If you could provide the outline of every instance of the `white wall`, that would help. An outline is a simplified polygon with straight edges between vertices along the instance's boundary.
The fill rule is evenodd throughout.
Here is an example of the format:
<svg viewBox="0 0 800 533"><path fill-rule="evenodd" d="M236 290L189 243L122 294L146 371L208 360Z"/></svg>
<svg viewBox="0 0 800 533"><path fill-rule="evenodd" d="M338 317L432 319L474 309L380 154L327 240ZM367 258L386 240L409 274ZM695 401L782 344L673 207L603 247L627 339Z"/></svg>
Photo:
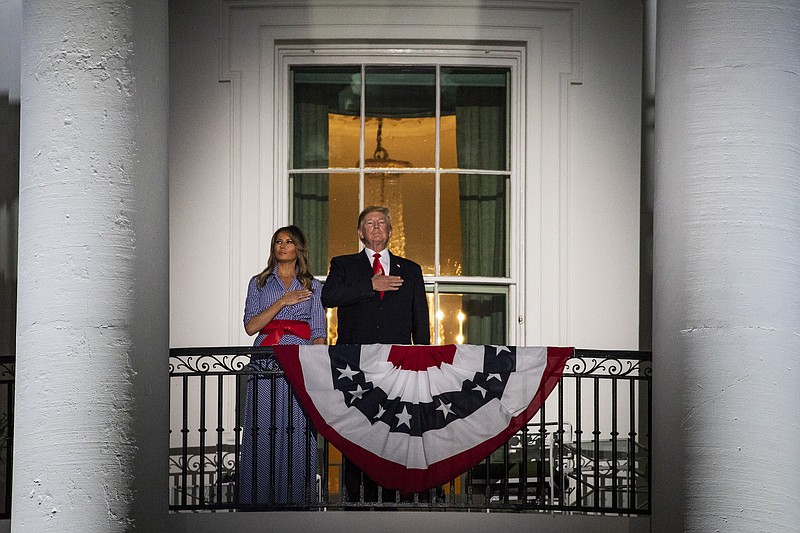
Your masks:
<svg viewBox="0 0 800 533"><path fill-rule="evenodd" d="M541 106L541 115L525 127L529 139L537 139L540 161L530 154L527 170L529 193L542 203L526 214L526 271L520 276L526 287L517 311L527 318L517 335L520 344L561 344L589 348L638 348L639 172L641 60L641 2L634 0L586 1L563 3L519 2L523 16L509 24L509 11L491 9L491 2L464 1L456 21L474 26L438 27L439 36L457 38L500 38L504 35L531 41L543 35L541 69L532 76L543 85L530 88L530 107ZM303 9L246 9L212 0L172 0L170 4L171 76L170 140L171 346L250 344L240 324L247 279L262 268L267 252L261 249L276 225L285 222L287 199L271 204L274 185L269 143L273 134L270 109L263 109L271 94L272 73L263 67L273 61L260 21L280 38L325 38L370 36L381 25L384 37L430 37L432 30L421 2L404 2L412 8L376 8L371 19L358 18L367 6L352 8L339 1L333 16L318 3ZM553 33L547 25L566 12L569 20L566 31ZM338 13L347 22L370 23L363 26L329 26Z"/></svg>
<svg viewBox="0 0 800 533"><path fill-rule="evenodd" d="M230 134L231 124L231 84L219 83L219 0L170 1L170 266L171 346L220 346L229 344L228 325L232 320L241 320L241 316L232 315L228 300L230 250L229 191L231 176Z"/></svg>
<svg viewBox="0 0 800 533"><path fill-rule="evenodd" d="M569 266L567 339L569 344L584 348L605 349L638 349L638 311L640 175L642 9L641 2L608 0L601 2L582 2L581 51L582 85L570 87L569 186L569 228L568 257Z"/></svg>

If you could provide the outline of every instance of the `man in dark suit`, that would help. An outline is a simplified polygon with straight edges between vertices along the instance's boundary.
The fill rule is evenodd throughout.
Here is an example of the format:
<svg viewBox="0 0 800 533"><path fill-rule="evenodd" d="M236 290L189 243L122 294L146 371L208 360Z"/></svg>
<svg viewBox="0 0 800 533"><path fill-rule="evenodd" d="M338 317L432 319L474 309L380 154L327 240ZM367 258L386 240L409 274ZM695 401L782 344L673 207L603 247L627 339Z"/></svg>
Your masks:
<svg viewBox="0 0 800 533"><path fill-rule="evenodd" d="M364 208L358 219L358 235L365 248L360 253L334 257L321 295L324 307L338 307L338 344L430 344L430 334L428 308L421 268L417 263L391 254L386 247L391 235L391 223L389 210L381 205ZM349 501L359 501L359 487L363 472L347 460L345 467L345 481ZM364 501L377 501L377 484L364 474Z"/></svg>

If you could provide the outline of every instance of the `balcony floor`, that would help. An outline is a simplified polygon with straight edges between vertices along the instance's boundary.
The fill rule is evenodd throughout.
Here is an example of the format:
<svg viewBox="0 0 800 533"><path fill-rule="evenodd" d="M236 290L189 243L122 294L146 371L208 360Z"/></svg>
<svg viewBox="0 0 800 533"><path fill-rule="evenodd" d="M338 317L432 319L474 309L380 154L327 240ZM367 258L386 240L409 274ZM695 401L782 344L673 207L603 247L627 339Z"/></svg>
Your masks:
<svg viewBox="0 0 800 533"><path fill-rule="evenodd" d="M575 514L526 513L522 514L508 513L418 512L410 511L388 512L362 512L332 511L328 512L272 512L170 513L168 530L174 533L240 533L270 531L323 531L327 533L390 532L426 531L462 533L495 531L529 533L539 531L551 533L571 533L585 531L596 533L650 533L650 516L629 516L624 517Z"/></svg>

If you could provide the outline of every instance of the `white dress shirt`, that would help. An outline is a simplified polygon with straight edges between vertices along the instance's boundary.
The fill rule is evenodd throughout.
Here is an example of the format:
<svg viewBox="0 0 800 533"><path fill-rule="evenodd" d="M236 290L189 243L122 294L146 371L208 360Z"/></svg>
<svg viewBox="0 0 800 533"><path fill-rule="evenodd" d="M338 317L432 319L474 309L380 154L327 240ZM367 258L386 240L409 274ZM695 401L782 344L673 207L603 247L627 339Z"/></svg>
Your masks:
<svg viewBox="0 0 800 533"><path fill-rule="evenodd" d="M385 276L390 274L390 255L388 249L385 249L380 252L380 261L384 271ZM373 264L375 251L365 247L364 249L368 256L371 265Z"/></svg>

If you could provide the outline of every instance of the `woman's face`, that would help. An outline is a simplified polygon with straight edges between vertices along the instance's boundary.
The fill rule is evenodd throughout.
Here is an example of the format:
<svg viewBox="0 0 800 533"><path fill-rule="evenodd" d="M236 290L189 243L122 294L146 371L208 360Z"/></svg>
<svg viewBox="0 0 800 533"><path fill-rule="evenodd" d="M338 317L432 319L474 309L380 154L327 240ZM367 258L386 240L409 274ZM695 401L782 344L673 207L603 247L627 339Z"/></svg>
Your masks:
<svg viewBox="0 0 800 533"><path fill-rule="evenodd" d="M285 232L280 232L275 239L273 252L275 257L278 262L287 262L296 261L297 257L297 253L295 245L291 235Z"/></svg>

